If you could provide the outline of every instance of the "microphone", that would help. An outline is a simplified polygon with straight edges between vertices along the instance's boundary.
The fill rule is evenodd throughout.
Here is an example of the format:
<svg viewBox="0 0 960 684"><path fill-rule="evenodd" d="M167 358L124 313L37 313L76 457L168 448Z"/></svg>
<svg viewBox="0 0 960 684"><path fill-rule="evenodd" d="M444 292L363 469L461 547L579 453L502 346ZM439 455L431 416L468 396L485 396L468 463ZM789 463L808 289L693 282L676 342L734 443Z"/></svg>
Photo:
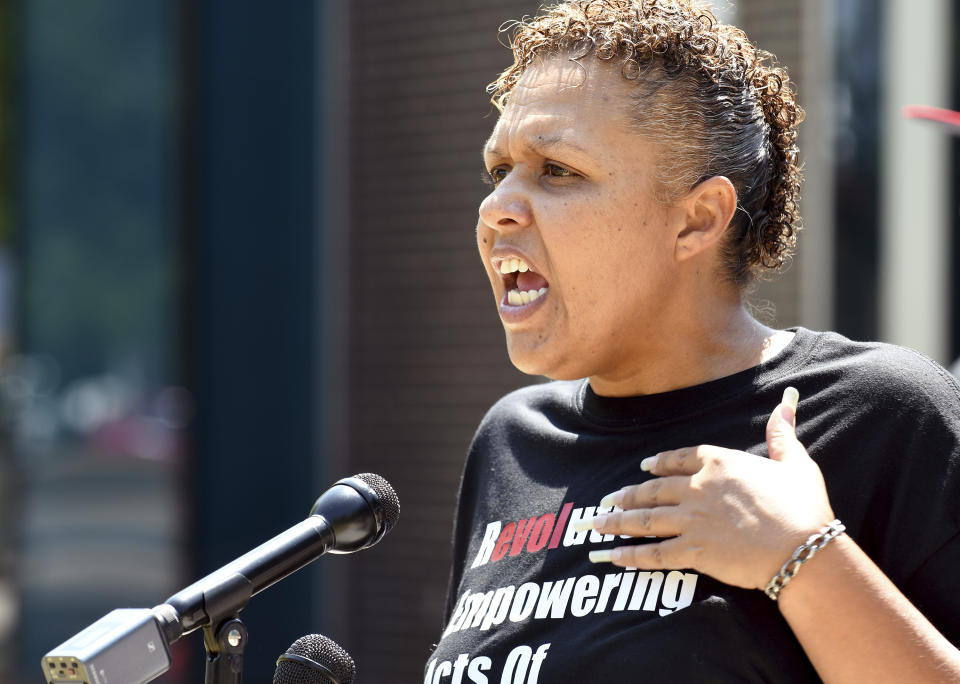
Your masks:
<svg viewBox="0 0 960 684"><path fill-rule="evenodd" d="M351 684L355 676L355 663L347 652L335 642L327 637L319 634L312 634L298 638L278 660L272 684Z"/></svg>
<svg viewBox="0 0 960 684"><path fill-rule="evenodd" d="M378 475L366 473L339 480L317 499L308 518L213 573L177 593L153 611L161 613L165 622L164 630L171 642L182 635L235 614L244 607L251 597L326 553L350 553L375 545L393 526L399 517L399 502L396 494L388 482Z"/></svg>
<svg viewBox="0 0 960 684"><path fill-rule="evenodd" d="M170 667L168 646L185 634L234 616L247 604L251 597L303 567L325 553L351 553L374 545L393 527L399 516L399 503L396 493L385 479L376 474L365 473L339 480L316 500L309 517L216 571L175 594L153 609L115 610L43 657L42 665L47 681L78 675L100 674L98 681L120 681L136 684L150 681Z"/></svg>

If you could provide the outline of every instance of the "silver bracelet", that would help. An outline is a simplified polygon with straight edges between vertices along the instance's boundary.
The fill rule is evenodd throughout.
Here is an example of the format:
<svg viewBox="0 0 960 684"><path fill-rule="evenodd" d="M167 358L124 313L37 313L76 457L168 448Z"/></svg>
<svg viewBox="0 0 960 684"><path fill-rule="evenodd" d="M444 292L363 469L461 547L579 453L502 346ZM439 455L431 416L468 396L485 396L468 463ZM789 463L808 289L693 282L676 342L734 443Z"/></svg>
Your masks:
<svg viewBox="0 0 960 684"><path fill-rule="evenodd" d="M797 573L802 565L808 561L819 551L835 538L844 532L846 528L839 520L835 519L808 538L806 542L798 547L788 561L782 566L780 570L768 583L764 591L772 600L777 601L782 590Z"/></svg>

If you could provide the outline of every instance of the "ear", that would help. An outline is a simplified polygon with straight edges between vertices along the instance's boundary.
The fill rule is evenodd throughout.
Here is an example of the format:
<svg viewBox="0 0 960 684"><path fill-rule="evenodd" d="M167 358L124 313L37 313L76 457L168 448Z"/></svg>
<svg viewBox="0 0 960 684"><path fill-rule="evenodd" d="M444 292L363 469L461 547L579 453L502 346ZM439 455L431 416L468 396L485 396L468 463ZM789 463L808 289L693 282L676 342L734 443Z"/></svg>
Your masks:
<svg viewBox="0 0 960 684"><path fill-rule="evenodd" d="M685 225L676 238L676 258L681 261L688 259L717 244L733 217L737 203L737 193L729 179L723 176L715 176L702 181L679 203L685 214Z"/></svg>

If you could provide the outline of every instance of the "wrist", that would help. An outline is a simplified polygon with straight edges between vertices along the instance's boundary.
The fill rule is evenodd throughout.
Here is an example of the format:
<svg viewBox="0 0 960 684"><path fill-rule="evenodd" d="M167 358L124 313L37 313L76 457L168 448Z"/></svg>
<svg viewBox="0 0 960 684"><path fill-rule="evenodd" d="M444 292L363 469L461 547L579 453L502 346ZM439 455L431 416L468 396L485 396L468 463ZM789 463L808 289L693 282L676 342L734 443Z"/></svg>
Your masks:
<svg viewBox="0 0 960 684"><path fill-rule="evenodd" d="M839 520L834 519L808 538L803 544L799 545L778 571L772 577L764 588L765 595L777 602L781 593L786 586L791 583L806 563L813 560L816 555L832 543L836 539L844 534L845 526Z"/></svg>

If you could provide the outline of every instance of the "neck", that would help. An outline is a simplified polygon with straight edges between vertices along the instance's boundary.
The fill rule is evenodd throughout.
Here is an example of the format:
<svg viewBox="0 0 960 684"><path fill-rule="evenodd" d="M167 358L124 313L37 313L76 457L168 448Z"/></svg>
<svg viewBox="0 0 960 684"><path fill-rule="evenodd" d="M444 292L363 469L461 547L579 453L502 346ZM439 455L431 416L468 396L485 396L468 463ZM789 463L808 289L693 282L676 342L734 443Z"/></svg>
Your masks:
<svg viewBox="0 0 960 684"><path fill-rule="evenodd" d="M696 316L680 312L673 324L662 328L668 332L656 336L656 340L645 344L629 366L618 368L616 373L592 375L589 382L596 393L605 396L633 396L658 393L696 385L730 375L755 366L776 355L792 338L792 333L774 330L761 324L748 313L738 295L724 304L711 297L711 306L701 308Z"/></svg>

